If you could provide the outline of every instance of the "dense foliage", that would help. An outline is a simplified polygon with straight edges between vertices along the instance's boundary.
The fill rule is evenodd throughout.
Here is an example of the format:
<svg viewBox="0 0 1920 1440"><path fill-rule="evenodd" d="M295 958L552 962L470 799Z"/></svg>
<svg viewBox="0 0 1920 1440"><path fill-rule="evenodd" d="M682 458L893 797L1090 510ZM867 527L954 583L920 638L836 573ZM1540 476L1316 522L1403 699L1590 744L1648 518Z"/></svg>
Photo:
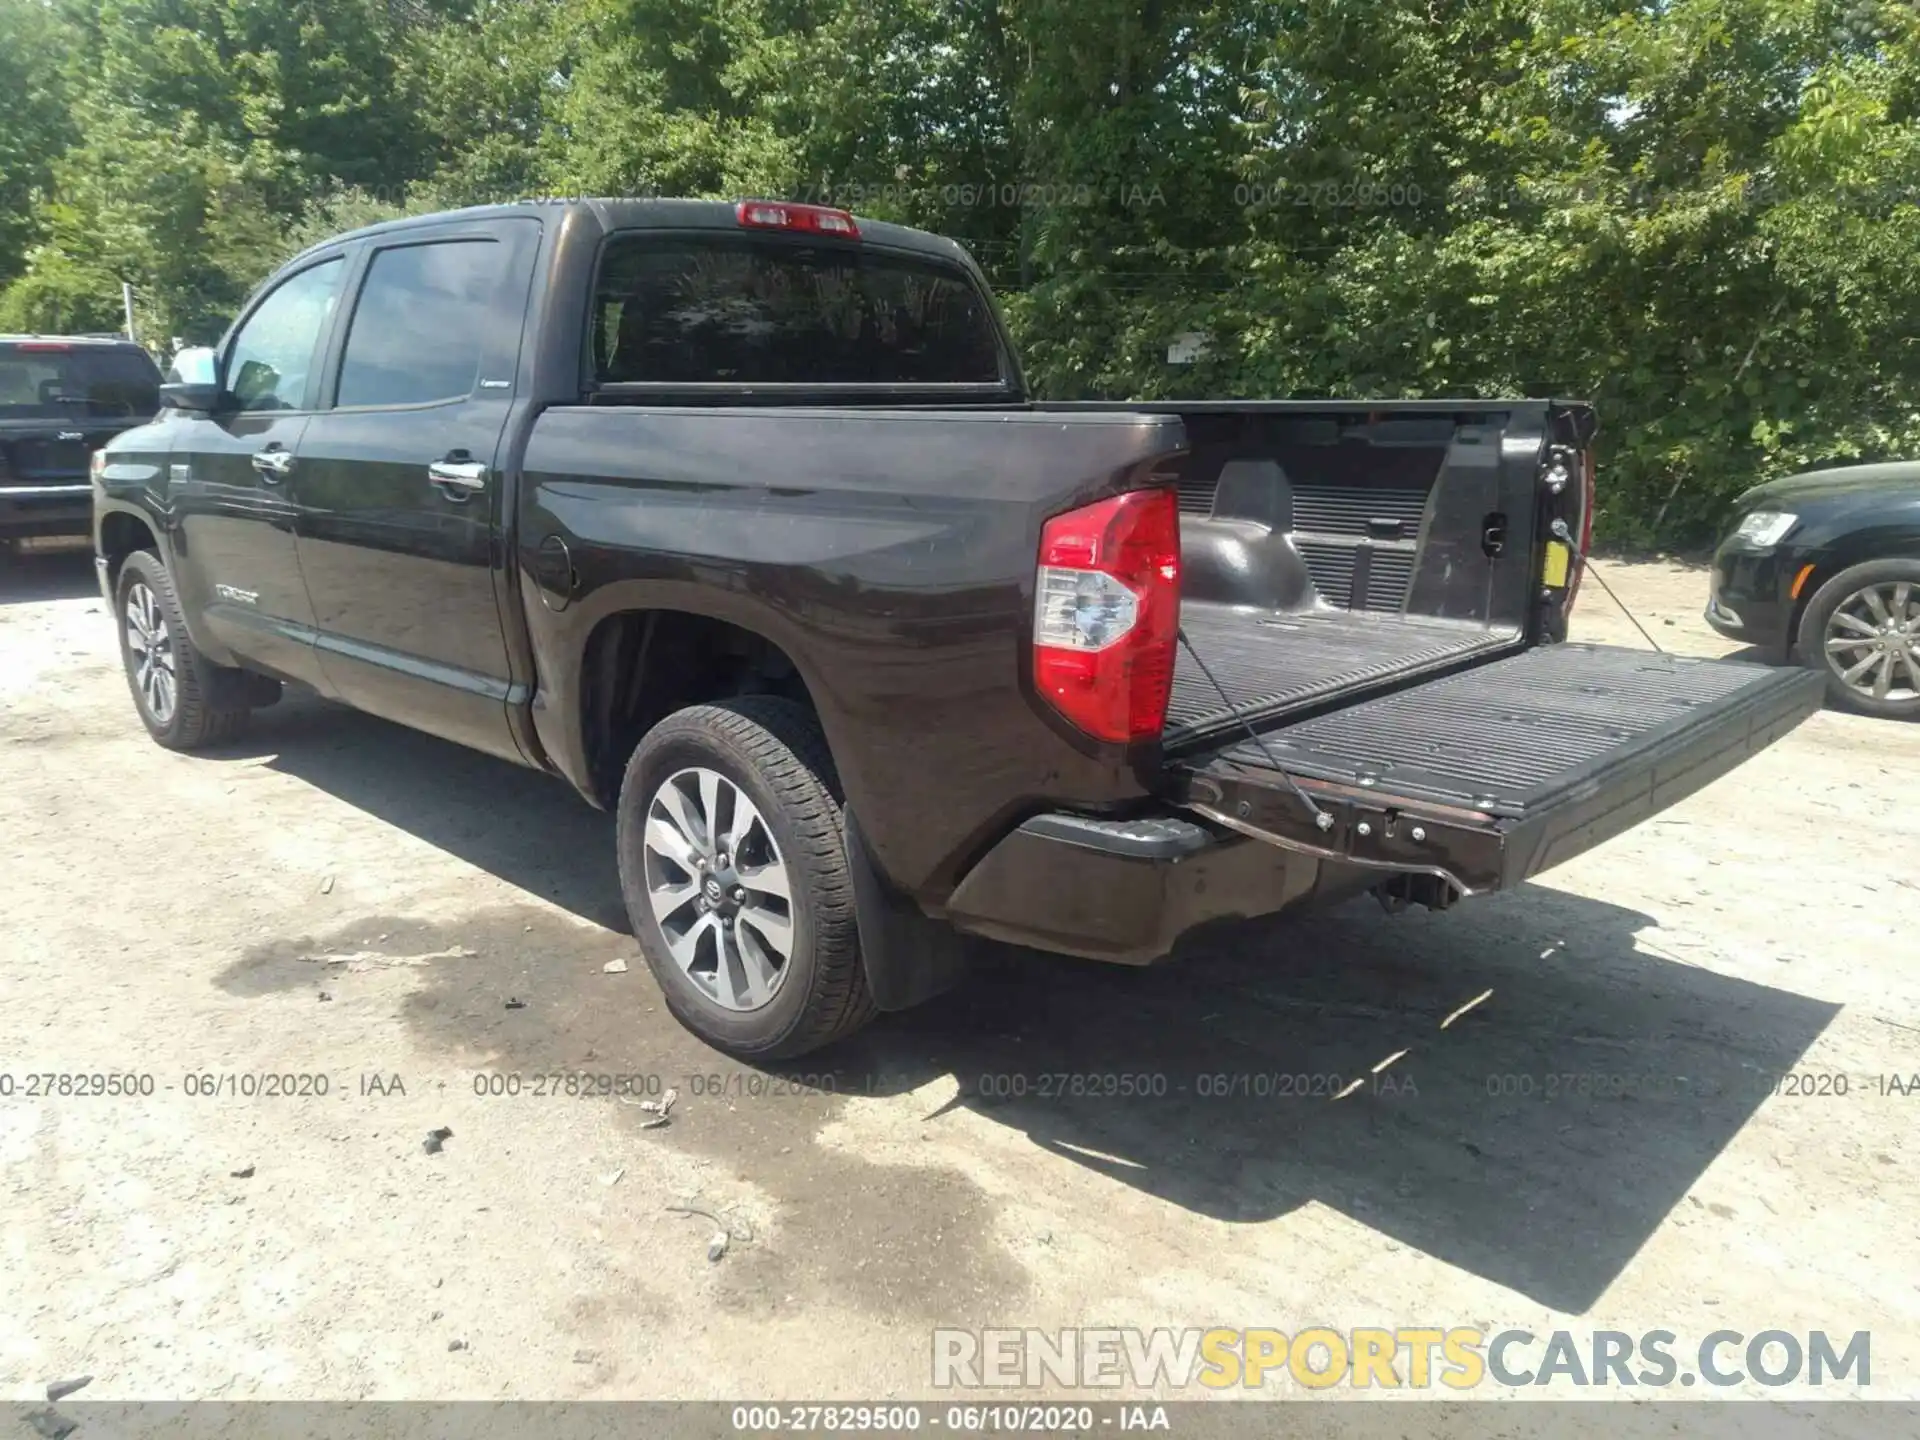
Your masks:
<svg viewBox="0 0 1920 1440"><path fill-rule="evenodd" d="M541 193L768 194L824 201L953 233L968 242L1001 288L1034 385L1051 396L1557 393L1592 396L1604 409L1605 530L1620 540L1692 541L1713 528L1729 497L1757 479L1827 460L1920 453L1920 8L1905 0L841 0L0 0L0 329L115 329L122 281L132 282L145 335L208 339L275 262L310 240L384 214Z"/></svg>

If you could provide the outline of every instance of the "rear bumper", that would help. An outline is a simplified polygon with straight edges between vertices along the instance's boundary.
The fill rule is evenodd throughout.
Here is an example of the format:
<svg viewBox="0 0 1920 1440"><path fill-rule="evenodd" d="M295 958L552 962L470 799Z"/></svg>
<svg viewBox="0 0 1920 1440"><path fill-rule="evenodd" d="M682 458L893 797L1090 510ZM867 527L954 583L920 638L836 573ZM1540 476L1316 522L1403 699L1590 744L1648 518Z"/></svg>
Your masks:
<svg viewBox="0 0 1920 1440"><path fill-rule="evenodd" d="M946 917L962 930L1015 944L1118 963L1146 964L1169 953L1183 934L1209 922L1251 917L1343 899L1383 878L1355 867L1326 862L1184 818L1105 820L1049 813L1032 818L1008 834L967 874L948 902Z"/></svg>
<svg viewBox="0 0 1920 1440"><path fill-rule="evenodd" d="M1106 821L1053 813L1032 818L1007 835L968 873L949 900L945 917L967 931L1018 944L1122 963L1146 963L1169 952L1184 933L1210 921L1252 917L1342 899L1368 888L1412 875L1441 896L1511 888L1641 822L1739 765L1820 709L1825 683L1817 672L1564 643L1540 648L1289 724L1182 762L1169 776L1169 798L1195 816Z"/></svg>
<svg viewBox="0 0 1920 1440"><path fill-rule="evenodd" d="M92 518L91 484L84 480L74 483L15 485L0 485L0 538L90 534Z"/></svg>

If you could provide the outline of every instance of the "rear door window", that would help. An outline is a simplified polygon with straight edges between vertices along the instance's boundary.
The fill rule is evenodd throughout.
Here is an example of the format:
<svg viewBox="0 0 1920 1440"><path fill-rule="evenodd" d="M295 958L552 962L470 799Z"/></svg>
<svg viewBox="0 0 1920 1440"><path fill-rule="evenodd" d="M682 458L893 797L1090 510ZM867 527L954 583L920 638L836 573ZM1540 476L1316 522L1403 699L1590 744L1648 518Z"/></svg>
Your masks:
<svg viewBox="0 0 1920 1440"><path fill-rule="evenodd" d="M159 410L159 371L150 357L140 350L68 345L53 341L0 344L0 419L77 419L118 416L149 418Z"/></svg>
<svg viewBox="0 0 1920 1440"><path fill-rule="evenodd" d="M819 245L763 237L653 235L629 232L608 240L595 289L591 333L593 379L596 383L876 385L1002 384L1007 379L992 311L978 284L959 266L864 245Z"/></svg>
<svg viewBox="0 0 1920 1440"><path fill-rule="evenodd" d="M343 357L336 405L342 407L415 405L466 398L474 391L481 361L496 320L497 292L506 273L508 246L481 238L432 242L385 249L375 255L357 301Z"/></svg>

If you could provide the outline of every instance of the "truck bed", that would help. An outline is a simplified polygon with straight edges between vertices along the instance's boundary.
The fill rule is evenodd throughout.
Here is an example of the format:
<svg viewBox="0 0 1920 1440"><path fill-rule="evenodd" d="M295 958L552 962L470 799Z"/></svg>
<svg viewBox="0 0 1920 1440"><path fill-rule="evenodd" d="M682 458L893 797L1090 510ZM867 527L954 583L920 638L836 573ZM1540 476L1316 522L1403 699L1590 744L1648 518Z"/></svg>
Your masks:
<svg viewBox="0 0 1920 1440"><path fill-rule="evenodd" d="M1343 700L1359 699L1382 684L1403 682L1513 647L1521 638L1517 627L1490 627L1475 621L1327 609L1281 612L1248 611L1216 606L1188 607L1182 621L1188 639L1233 704L1229 707L1190 651L1183 646L1177 660L1166 734L1168 747L1239 727L1240 720L1263 721L1304 709L1336 695Z"/></svg>
<svg viewBox="0 0 1920 1440"><path fill-rule="evenodd" d="M1383 410L1251 402L1177 405L1191 445L1179 478L1183 560L1182 622L1189 645L1178 654L1164 743L1176 753L1240 730L1243 722L1268 723L1358 701L1517 650L1526 642L1540 454L1557 420L1554 407L1536 401Z"/></svg>

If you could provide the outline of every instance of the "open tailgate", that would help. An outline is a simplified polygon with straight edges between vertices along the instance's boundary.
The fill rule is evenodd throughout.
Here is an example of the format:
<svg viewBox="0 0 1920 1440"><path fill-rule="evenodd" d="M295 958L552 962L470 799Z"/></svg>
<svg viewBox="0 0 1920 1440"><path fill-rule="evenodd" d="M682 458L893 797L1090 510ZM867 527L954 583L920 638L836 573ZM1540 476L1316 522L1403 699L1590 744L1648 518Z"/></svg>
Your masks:
<svg viewBox="0 0 1920 1440"><path fill-rule="evenodd" d="M1170 771L1176 801L1219 824L1291 848L1393 871L1440 874L1468 893L1508 887L1610 838L1696 790L1779 738L1820 707L1824 685L1818 673L1582 644L1549 645L1264 731L1182 759ZM1290 775L1326 815L1318 822L1284 778Z"/></svg>

